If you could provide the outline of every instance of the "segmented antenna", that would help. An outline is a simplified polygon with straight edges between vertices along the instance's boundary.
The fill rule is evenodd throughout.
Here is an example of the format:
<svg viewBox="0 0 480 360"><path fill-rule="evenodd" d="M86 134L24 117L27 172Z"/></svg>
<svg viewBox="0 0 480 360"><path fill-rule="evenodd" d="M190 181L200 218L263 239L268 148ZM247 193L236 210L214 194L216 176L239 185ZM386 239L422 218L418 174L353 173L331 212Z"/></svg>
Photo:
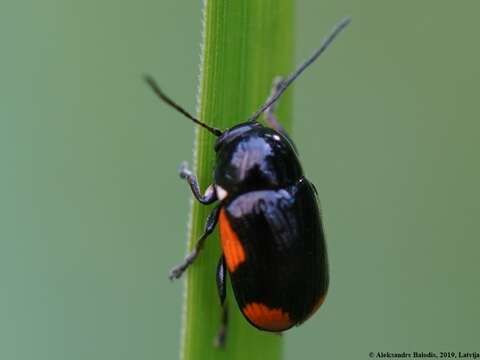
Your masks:
<svg viewBox="0 0 480 360"><path fill-rule="evenodd" d="M351 20L350 18L345 18L338 23L334 28L330 34L325 38L320 48L314 52L314 54L286 79L281 82L275 95L266 101L247 121L256 122L259 116L268 108L279 99L279 98L285 91L292 82L308 67L317 60L320 55L329 47L332 42L342 30L347 27Z"/></svg>
<svg viewBox="0 0 480 360"><path fill-rule="evenodd" d="M166 103L181 113L185 116L190 119L195 123L201 126L206 129L213 134L217 136L223 135L220 129L209 126L193 116L179 105L167 96L159 87L155 81L151 76L145 75L144 78L145 80L159 98Z"/></svg>

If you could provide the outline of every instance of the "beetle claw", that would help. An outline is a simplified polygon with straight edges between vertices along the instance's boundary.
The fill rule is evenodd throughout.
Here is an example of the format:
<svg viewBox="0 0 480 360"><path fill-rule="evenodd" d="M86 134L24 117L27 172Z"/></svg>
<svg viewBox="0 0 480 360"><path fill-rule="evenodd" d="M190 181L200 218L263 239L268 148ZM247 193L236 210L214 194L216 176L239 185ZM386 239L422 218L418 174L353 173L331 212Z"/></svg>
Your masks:
<svg viewBox="0 0 480 360"><path fill-rule="evenodd" d="M171 269L169 276L170 281L173 281L180 278L185 271L188 265L186 265L183 263Z"/></svg>
<svg viewBox="0 0 480 360"><path fill-rule="evenodd" d="M183 161L180 165L179 170L179 174L180 178L185 179L189 176L193 175L192 174L191 172L188 168L188 163L187 161Z"/></svg>
<svg viewBox="0 0 480 360"><path fill-rule="evenodd" d="M217 348L222 349L225 347L226 337L225 329L223 329L219 331L219 332L215 337L213 341L213 346Z"/></svg>
<svg viewBox="0 0 480 360"><path fill-rule="evenodd" d="M196 249L193 252L188 255L182 263L175 267L170 271L169 278L172 282L173 281L180 278L187 268L192 264L198 253Z"/></svg>
<svg viewBox="0 0 480 360"><path fill-rule="evenodd" d="M170 271L169 276L168 275L170 281L173 281L180 278L186 269L186 267L184 264L178 265L180 266L175 267Z"/></svg>

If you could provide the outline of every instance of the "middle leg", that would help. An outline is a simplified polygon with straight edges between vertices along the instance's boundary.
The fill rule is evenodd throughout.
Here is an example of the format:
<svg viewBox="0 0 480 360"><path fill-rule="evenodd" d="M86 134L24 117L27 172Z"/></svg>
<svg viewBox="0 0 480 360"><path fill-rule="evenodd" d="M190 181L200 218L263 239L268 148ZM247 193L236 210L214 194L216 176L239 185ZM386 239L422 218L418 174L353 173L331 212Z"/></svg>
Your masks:
<svg viewBox="0 0 480 360"><path fill-rule="evenodd" d="M192 252L189 254L187 256L182 263L172 269L169 276L170 280L179 279L183 273L194 261L203 247L204 243L206 239L213 231L218 221L219 214L220 210L220 206L216 206L210 214L207 219L204 232L199 239L196 244Z"/></svg>

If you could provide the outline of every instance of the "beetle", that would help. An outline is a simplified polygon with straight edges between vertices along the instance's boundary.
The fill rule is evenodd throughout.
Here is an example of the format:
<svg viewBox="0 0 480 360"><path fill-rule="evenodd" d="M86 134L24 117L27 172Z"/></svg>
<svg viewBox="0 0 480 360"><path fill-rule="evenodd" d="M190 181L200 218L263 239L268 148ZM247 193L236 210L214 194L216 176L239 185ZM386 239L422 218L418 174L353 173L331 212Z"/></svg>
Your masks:
<svg viewBox="0 0 480 360"><path fill-rule="evenodd" d="M145 80L160 99L217 137L214 149L216 153L216 163L214 171L214 183L202 194L197 179L184 163L181 167L180 176L188 182L195 198L203 204L219 203L208 216L204 231L193 250L180 265L172 269L169 279L177 279L197 258L207 238L219 223L222 254L218 262L216 273L217 287L223 310L222 323L217 340L220 345L225 341L227 314L225 299L227 272L230 278L237 303L246 320L258 329L273 332L281 332L302 323L314 313L324 301L329 283L328 261L324 232L315 187L305 176L294 144L273 113L277 101L292 82L323 53L333 40L351 21L347 18L338 23L316 52L285 80L277 79L267 100L248 120L224 131L210 126L190 114L166 95L151 77L146 76ZM267 126L261 125L257 119L265 112Z"/></svg>

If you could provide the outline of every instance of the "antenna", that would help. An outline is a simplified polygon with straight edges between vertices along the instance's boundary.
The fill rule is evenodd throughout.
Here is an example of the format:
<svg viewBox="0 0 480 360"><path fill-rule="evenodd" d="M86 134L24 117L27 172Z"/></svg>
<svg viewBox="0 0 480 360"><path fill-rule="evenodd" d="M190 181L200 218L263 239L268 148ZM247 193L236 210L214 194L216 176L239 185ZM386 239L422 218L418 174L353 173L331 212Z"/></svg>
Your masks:
<svg viewBox="0 0 480 360"><path fill-rule="evenodd" d="M351 20L350 18L345 18L338 23L333 29L329 35L325 38L320 48L314 52L314 54L306 61L295 71L286 79L282 81L279 85L275 95L268 99L247 121L256 122L259 116L268 108L280 98L280 97L285 91L304 70L317 60L320 55L326 50L341 31L347 27Z"/></svg>
<svg viewBox="0 0 480 360"><path fill-rule="evenodd" d="M159 98L166 103L181 113L185 116L190 119L195 123L201 126L206 129L213 134L217 136L223 135L220 129L212 127L206 124L193 116L179 105L167 96L159 87L153 78L149 75L145 75L144 78L145 80Z"/></svg>

